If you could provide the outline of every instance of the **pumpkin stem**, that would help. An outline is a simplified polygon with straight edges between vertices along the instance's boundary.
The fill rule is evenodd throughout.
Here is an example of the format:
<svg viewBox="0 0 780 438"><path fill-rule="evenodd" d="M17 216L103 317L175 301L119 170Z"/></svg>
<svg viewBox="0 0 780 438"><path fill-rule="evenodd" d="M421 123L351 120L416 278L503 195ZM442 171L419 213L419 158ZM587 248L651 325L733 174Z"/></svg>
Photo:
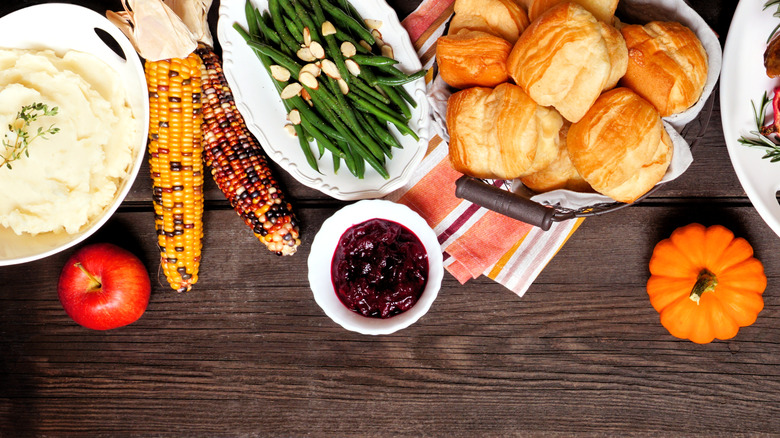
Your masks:
<svg viewBox="0 0 780 438"><path fill-rule="evenodd" d="M690 299L698 304L702 295L706 292L710 292L714 290L718 283L717 276L707 269L703 268L698 275L696 283L695 283L689 296Z"/></svg>

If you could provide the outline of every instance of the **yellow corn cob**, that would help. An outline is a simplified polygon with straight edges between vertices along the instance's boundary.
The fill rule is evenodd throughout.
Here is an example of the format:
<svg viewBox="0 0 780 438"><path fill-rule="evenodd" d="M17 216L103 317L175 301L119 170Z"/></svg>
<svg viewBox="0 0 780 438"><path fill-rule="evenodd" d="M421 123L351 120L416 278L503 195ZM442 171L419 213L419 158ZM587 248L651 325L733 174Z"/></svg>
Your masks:
<svg viewBox="0 0 780 438"><path fill-rule="evenodd" d="M301 242L299 235L299 226L290 203L286 202L282 191L259 144L249 131L235 104L232 93L224 76L218 56L209 48L202 46L195 52L203 59L202 72L204 98L203 106L204 156L216 183L239 215L263 244L270 250L279 255L290 255L295 253Z"/></svg>
<svg viewBox="0 0 780 438"><path fill-rule="evenodd" d="M179 292L189 291L198 278L203 231L202 217L203 213L203 173L201 125L202 121L201 100L201 59L194 53L185 59L174 59L144 63L148 86L150 107L149 146L151 174L153 182L153 199L156 227L163 271L171 287Z"/></svg>

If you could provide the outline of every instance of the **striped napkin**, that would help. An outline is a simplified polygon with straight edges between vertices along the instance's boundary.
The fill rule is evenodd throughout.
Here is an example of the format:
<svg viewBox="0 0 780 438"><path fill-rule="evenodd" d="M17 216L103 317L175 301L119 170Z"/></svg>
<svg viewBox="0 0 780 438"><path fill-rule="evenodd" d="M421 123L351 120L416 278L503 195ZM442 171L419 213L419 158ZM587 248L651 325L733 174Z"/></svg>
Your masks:
<svg viewBox="0 0 780 438"><path fill-rule="evenodd" d="M455 181L462 175L451 168L448 158L448 146L443 132L432 136L426 156L407 185L387 196L386 199L405 204L420 214L436 232L443 251L445 268L462 284L473 278L485 275L522 296L542 270L581 223L582 219L554 223L550 230L546 231L496 213L455 197ZM432 83L436 39L443 34L446 24L453 13L453 0L424 0L421 5L402 22L408 32L424 68L429 69L428 86ZM496 180L495 185L501 187L504 183Z"/></svg>

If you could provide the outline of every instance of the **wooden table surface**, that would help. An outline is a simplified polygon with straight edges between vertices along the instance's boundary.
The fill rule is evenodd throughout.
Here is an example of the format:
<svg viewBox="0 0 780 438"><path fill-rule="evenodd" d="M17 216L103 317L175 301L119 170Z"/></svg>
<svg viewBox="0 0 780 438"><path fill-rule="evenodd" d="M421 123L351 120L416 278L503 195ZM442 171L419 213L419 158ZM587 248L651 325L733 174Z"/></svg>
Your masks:
<svg viewBox="0 0 780 438"><path fill-rule="evenodd" d="M10 437L36 435L123 436L466 436L543 434L702 434L775 433L780 431L780 312L780 242L750 204L731 166L723 137L716 89L714 110L706 137L693 149L694 163L684 175L638 205L586 221L521 298L483 276L462 286L446 273L438 299L421 321L396 334L372 338L346 331L330 320L314 302L305 276L311 240L324 220L346 203L330 199L281 175L302 222L303 243L297 255L284 259L268 253L237 218L211 180L207 181L204 252L200 280L192 293L178 294L160 284L147 167L117 213L89 242L114 242L139 254L153 277L153 292L147 312L135 324L108 332L89 331L70 321L55 295L59 271L72 250L35 262L0 269L0 435ZM662 326L646 295L647 265L653 246L677 227L693 222L724 225L751 241L769 276L764 308L755 324L741 330L736 338L701 346L671 337ZM736 1L690 1L724 41ZM84 0L78 3L97 9L118 8L119 1ZM402 17L416 7L416 0L390 1ZM5 1L0 8L2 14L38 1Z"/></svg>

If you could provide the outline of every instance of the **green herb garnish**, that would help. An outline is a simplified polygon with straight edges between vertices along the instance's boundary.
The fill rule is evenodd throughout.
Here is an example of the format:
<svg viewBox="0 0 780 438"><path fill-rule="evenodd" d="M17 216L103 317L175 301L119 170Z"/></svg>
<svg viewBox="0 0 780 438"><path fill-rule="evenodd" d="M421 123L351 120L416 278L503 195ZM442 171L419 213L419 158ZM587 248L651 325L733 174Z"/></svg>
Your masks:
<svg viewBox="0 0 780 438"><path fill-rule="evenodd" d="M755 137L749 137L741 136L738 141L742 144L751 147L757 147L766 149L766 154L761 158L768 159L772 162L780 161L780 143L769 136L773 133L764 126L764 121L766 109L771 101L768 97L765 90L761 99L760 109L757 109L755 102L751 99L751 104L753 108L756 130L749 132ZM773 0L779 2L780 0Z"/></svg>
<svg viewBox="0 0 780 438"><path fill-rule="evenodd" d="M20 159L23 154L29 158L28 146L31 142L38 138L47 139L46 135L52 135L58 133L60 129L55 127L53 123L48 129L44 130L43 127L38 127L37 132L31 137L27 129L38 117L45 116L55 116L58 112L58 107L54 107L49 109L47 105L42 103L35 103L21 107L21 111L17 113L16 119L9 126L2 143L9 152L0 164L0 168L4 166L12 170L11 162ZM15 137L12 142L9 138L9 136Z"/></svg>

